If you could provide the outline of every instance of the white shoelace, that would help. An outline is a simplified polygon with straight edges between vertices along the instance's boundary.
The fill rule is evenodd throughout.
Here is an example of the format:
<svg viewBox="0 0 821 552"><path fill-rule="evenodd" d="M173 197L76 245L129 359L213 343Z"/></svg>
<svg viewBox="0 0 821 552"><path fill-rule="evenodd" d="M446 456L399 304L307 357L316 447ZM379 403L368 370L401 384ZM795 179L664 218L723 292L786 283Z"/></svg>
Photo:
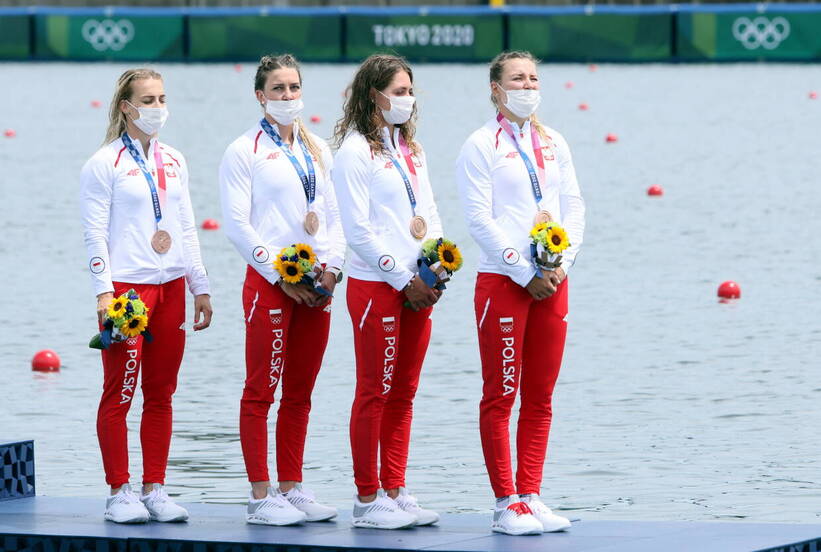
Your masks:
<svg viewBox="0 0 821 552"><path fill-rule="evenodd" d="M287 500L280 494L273 495L275 496L267 495L265 498L261 499L262 501L259 505L258 510L282 509L289 505Z"/></svg>
<svg viewBox="0 0 821 552"><path fill-rule="evenodd" d="M368 510L368 511L379 512L395 512L397 507L395 502L388 497L378 496L374 502L372 502Z"/></svg>
<svg viewBox="0 0 821 552"><path fill-rule="evenodd" d="M113 496L111 501L111 505L118 504L132 504L139 503L139 499L134 492L129 489L123 489Z"/></svg>
<svg viewBox="0 0 821 552"><path fill-rule="evenodd" d="M312 491L297 487L295 487L289 491L286 498L291 503L299 504L315 502L315 495Z"/></svg>

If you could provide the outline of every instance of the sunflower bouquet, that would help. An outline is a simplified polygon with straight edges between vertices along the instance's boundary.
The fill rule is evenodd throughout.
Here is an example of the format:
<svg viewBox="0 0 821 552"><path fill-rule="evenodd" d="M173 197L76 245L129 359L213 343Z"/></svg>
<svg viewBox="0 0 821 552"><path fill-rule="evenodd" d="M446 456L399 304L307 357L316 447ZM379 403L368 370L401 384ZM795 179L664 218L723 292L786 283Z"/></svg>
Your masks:
<svg viewBox="0 0 821 552"><path fill-rule="evenodd" d="M274 266L284 282L295 284L301 283L309 286L322 295L332 296L331 292L322 287L318 278L323 273L323 268L316 255L310 245L299 243L283 248L278 255L274 262Z"/></svg>
<svg viewBox="0 0 821 552"><path fill-rule="evenodd" d="M557 268L561 265L562 257L561 253L568 248L570 244L566 231L557 223L553 222L537 223L530 231L531 245L531 255L537 267L548 270L553 270Z"/></svg>
<svg viewBox="0 0 821 552"><path fill-rule="evenodd" d="M445 283L449 281L451 276L462 267L463 261L461 253L456 244L443 238L429 239L423 243L420 258L416 261L419 268L419 274L422 279L429 287L444 290Z"/></svg>
<svg viewBox="0 0 821 552"><path fill-rule="evenodd" d="M129 289L127 292L114 299L109 306L103 324L103 330L92 338L89 344L89 348L106 349L113 343L121 342L141 335L149 342L153 339L147 327L148 321L148 309L134 289Z"/></svg>

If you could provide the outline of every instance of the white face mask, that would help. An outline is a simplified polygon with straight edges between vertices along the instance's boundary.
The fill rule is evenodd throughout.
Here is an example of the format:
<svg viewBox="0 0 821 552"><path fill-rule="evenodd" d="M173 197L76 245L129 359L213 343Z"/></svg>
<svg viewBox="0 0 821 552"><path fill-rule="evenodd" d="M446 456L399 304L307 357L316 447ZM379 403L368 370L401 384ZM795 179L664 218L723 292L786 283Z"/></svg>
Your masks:
<svg viewBox="0 0 821 552"><path fill-rule="evenodd" d="M415 97L410 95L406 96L388 96L380 92L384 96L389 99L391 105L390 110L381 110L383 117L388 124L397 125L403 124L409 120L411 116L415 102Z"/></svg>
<svg viewBox="0 0 821 552"><path fill-rule="evenodd" d="M267 100L265 107L265 111L278 123L282 125L289 125L293 123L296 118L300 115L304 108L302 98L294 100Z"/></svg>
<svg viewBox="0 0 821 552"><path fill-rule="evenodd" d="M541 99L539 90L535 89L524 89L504 90L508 100L503 105L516 116L522 118L530 117L536 110L540 104Z"/></svg>
<svg viewBox="0 0 821 552"><path fill-rule="evenodd" d="M137 110L139 114L139 118L132 120L137 127L146 134L150 136L156 134L164 125L167 120L169 115L167 107L152 108L140 107L135 106L126 100L129 105Z"/></svg>

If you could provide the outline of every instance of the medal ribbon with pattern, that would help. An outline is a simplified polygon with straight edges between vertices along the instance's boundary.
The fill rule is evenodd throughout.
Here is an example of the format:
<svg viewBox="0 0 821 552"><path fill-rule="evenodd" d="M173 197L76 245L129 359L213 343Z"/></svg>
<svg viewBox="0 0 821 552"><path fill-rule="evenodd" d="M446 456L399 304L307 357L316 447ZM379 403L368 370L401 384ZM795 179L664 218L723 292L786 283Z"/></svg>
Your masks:
<svg viewBox="0 0 821 552"><path fill-rule="evenodd" d="M154 155L157 174L159 182L160 192L158 192L151 174L148 170L139 152L127 133L123 133L121 138L129 153L142 172L148 184L152 197L152 202L156 224L159 224L162 218L161 204L165 204L166 186L164 167L159 150L159 143L155 143Z"/></svg>
<svg viewBox="0 0 821 552"><path fill-rule="evenodd" d="M412 177L412 182L408 177L398 160L392 154L390 157L391 161L396 168L404 182L414 216L416 216L415 208L417 204L415 192L418 192L418 179L408 146L400 132L398 140L400 150L407 164Z"/></svg>
<svg viewBox="0 0 821 552"><path fill-rule="evenodd" d="M309 212L315 199L316 189L316 176L312 158L304 142L299 138L299 134L295 132L295 139L299 144L302 150L308 170L308 175L306 175L304 170L289 147L283 141L275 129L264 117L260 122L263 129L271 139L285 154L294 167L302 183L308 204Z"/></svg>
<svg viewBox="0 0 821 552"><path fill-rule="evenodd" d="M515 133L509 122L508 122L500 112L497 116L497 120L500 125L510 137L525 165L527 169L531 183L533 193L538 209L542 198L540 184L540 180L546 183L544 159L541 153L542 148L535 125L531 124L530 132L532 144L539 171L538 172L538 177L529 157L521 148L516 140Z"/></svg>

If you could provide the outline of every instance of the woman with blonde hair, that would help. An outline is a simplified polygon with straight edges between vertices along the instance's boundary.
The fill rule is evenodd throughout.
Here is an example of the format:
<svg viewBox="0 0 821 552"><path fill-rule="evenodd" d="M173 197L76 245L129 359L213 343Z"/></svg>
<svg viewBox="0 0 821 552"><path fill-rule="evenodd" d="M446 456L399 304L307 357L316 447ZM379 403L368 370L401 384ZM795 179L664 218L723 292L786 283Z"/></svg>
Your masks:
<svg viewBox="0 0 821 552"><path fill-rule="evenodd" d="M528 52L504 52L491 62L489 84L496 114L466 140L456 165L456 174L468 229L482 251L474 298L484 386L480 409L480 432L485 461L496 501L492 530L513 535L558 531L571 527L568 519L554 514L540 499L542 474L552 416L551 399L560 368L567 329L568 295L566 274L574 262L583 238L585 210L567 143L559 133L539 123L535 113L540 101L537 60ZM529 234L534 224L556 220L567 231L571 247L564 252L562 265L554 270L538 270L531 259ZM508 421L518 390L522 396L516 437L517 469L514 481L511 465Z"/></svg>
<svg viewBox="0 0 821 552"><path fill-rule="evenodd" d="M181 153L156 138L168 116L162 75L150 69L130 69L120 76L110 108L110 121L103 146L87 162L81 172L81 206L89 269L97 298L98 321L101 325L114 298L133 288L148 308L147 324L153 338L149 343L141 334L111 345L102 352L104 376L102 398L98 409L97 430L107 482L112 490L107 501L105 519L120 523L135 523L149 521L185 521L189 514L168 497L164 485L172 427L172 401L185 344L185 283L195 298L194 331L209 327L212 316L208 281L201 257L189 192L187 166ZM140 432L143 457L143 481L141 497L132 492L129 482L126 415L130 407L140 370L144 401Z"/></svg>
<svg viewBox="0 0 821 552"><path fill-rule="evenodd" d="M290 54L262 57L255 76L255 99L264 117L228 146L220 167L220 189L226 234L248 265L242 294L245 319L245 350L246 380L240 408L240 439L251 491L245 519L250 524L285 525L332 519L338 510L317 502L311 492L302 487L303 456L313 389L323 358L330 329L331 304L329 296L341 278L346 246L330 176L332 156L325 142L307 130L299 117L303 109L301 72L297 60ZM307 252L309 246L323 268L316 280L320 288L304 283L286 281L273 266L281 250L295 244ZM267 420L274 393L281 379L282 395L276 425L277 488L271 486L267 462L268 445Z"/></svg>
<svg viewBox="0 0 821 552"><path fill-rule="evenodd" d="M341 215L347 241L353 251L347 294L348 309L353 325L357 383L350 424L350 433L356 489L352 522L355 527L390 529L437 523L439 515L421 508L405 486L413 402L431 333L430 313L441 292L429 288L418 275L417 262L424 239L442 237L442 228L432 192L425 155L414 136L416 113L412 71L404 59L389 55L372 55L361 64L354 78L335 135L339 147L332 175L341 209Z"/></svg>

